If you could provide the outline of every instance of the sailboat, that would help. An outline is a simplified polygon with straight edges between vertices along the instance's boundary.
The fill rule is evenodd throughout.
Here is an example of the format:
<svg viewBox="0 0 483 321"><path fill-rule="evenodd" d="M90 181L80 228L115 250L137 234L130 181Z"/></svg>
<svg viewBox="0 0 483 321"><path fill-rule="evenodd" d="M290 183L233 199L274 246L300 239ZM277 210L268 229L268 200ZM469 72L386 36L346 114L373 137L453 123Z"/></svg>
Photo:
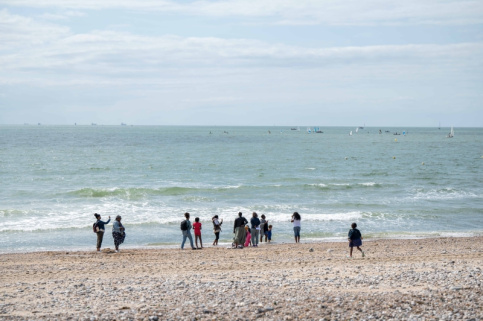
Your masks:
<svg viewBox="0 0 483 321"><path fill-rule="evenodd" d="M454 136L454 132L453 127L452 125L450 132L447 136L449 138L453 138Z"/></svg>

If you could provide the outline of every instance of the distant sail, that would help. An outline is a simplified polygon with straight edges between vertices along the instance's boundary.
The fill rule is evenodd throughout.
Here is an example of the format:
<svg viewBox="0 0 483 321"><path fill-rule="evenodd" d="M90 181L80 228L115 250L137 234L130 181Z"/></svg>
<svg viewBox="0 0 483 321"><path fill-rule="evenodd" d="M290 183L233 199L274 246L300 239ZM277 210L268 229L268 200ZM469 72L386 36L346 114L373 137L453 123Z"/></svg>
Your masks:
<svg viewBox="0 0 483 321"><path fill-rule="evenodd" d="M450 132L447 137L449 138L453 138L454 136L454 130L452 125Z"/></svg>

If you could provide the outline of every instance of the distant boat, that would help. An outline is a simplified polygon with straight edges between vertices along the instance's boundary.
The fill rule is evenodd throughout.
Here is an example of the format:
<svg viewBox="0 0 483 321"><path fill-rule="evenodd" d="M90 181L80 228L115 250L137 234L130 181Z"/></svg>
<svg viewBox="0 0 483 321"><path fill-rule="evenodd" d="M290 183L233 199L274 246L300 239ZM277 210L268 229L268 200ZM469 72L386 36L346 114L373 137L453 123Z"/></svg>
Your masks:
<svg viewBox="0 0 483 321"><path fill-rule="evenodd" d="M311 130L308 126L307 131L307 133L311 133Z"/></svg>
<svg viewBox="0 0 483 321"><path fill-rule="evenodd" d="M359 127L357 128L356 129L356 133L357 133L360 127ZM364 127L360 128L363 129L363 128Z"/></svg>
<svg viewBox="0 0 483 321"><path fill-rule="evenodd" d="M454 132L453 127L452 125L450 132L447 136L449 138L453 138L454 136Z"/></svg>
<svg viewBox="0 0 483 321"><path fill-rule="evenodd" d="M352 132L351 130L349 134L351 137L353 133Z"/></svg>
<svg viewBox="0 0 483 321"><path fill-rule="evenodd" d="M97 124L95 123L91 123L91 126L97 126Z"/></svg>
<svg viewBox="0 0 483 321"><path fill-rule="evenodd" d="M297 128L293 127L290 129L293 131L298 131L296 130L300 131L300 127Z"/></svg>
<svg viewBox="0 0 483 321"><path fill-rule="evenodd" d="M126 124L125 123L121 123L121 126L126 126Z"/></svg>

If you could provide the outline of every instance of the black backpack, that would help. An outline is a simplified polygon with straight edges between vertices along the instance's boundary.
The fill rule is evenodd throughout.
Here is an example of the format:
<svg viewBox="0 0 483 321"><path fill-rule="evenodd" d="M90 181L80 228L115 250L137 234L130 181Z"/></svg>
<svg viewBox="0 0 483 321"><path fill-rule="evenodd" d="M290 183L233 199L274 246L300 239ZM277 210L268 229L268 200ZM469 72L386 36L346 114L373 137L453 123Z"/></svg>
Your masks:
<svg viewBox="0 0 483 321"><path fill-rule="evenodd" d="M96 233L98 232L98 225L96 221L93 225L93 232Z"/></svg>
<svg viewBox="0 0 483 321"><path fill-rule="evenodd" d="M185 221L182 221L180 227L182 231L187 231L188 229L188 224L187 220L183 220Z"/></svg>

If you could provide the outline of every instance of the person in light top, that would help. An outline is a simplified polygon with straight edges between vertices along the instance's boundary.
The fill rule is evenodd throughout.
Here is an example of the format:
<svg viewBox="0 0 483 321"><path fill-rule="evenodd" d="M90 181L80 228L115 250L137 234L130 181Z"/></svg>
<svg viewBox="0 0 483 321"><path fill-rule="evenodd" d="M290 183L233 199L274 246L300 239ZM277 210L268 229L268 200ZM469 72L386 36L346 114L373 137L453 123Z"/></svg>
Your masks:
<svg viewBox="0 0 483 321"><path fill-rule="evenodd" d="M212 218L213 226L213 231L215 235L215 239L213 243L213 247L214 246L218 245L219 238L221 230L221 226L223 222L223 219L220 220L217 214Z"/></svg>
<svg viewBox="0 0 483 321"><path fill-rule="evenodd" d="M126 234L125 233L125 229L121 222L121 218L122 219L120 215L117 215L115 220L113 224L112 233L114 241L115 249L116 253L120 252L119 246L124 242Z"/></svg>
<svg viewBox="0 0 483 321"><path fill-rule="evenodd" d="M298 212L294 212L292 216L291 222L293 223L293 227L294 233L295 242L298 243L300 242L300 238L301 222L301 217L299 213Z"/></svg>

